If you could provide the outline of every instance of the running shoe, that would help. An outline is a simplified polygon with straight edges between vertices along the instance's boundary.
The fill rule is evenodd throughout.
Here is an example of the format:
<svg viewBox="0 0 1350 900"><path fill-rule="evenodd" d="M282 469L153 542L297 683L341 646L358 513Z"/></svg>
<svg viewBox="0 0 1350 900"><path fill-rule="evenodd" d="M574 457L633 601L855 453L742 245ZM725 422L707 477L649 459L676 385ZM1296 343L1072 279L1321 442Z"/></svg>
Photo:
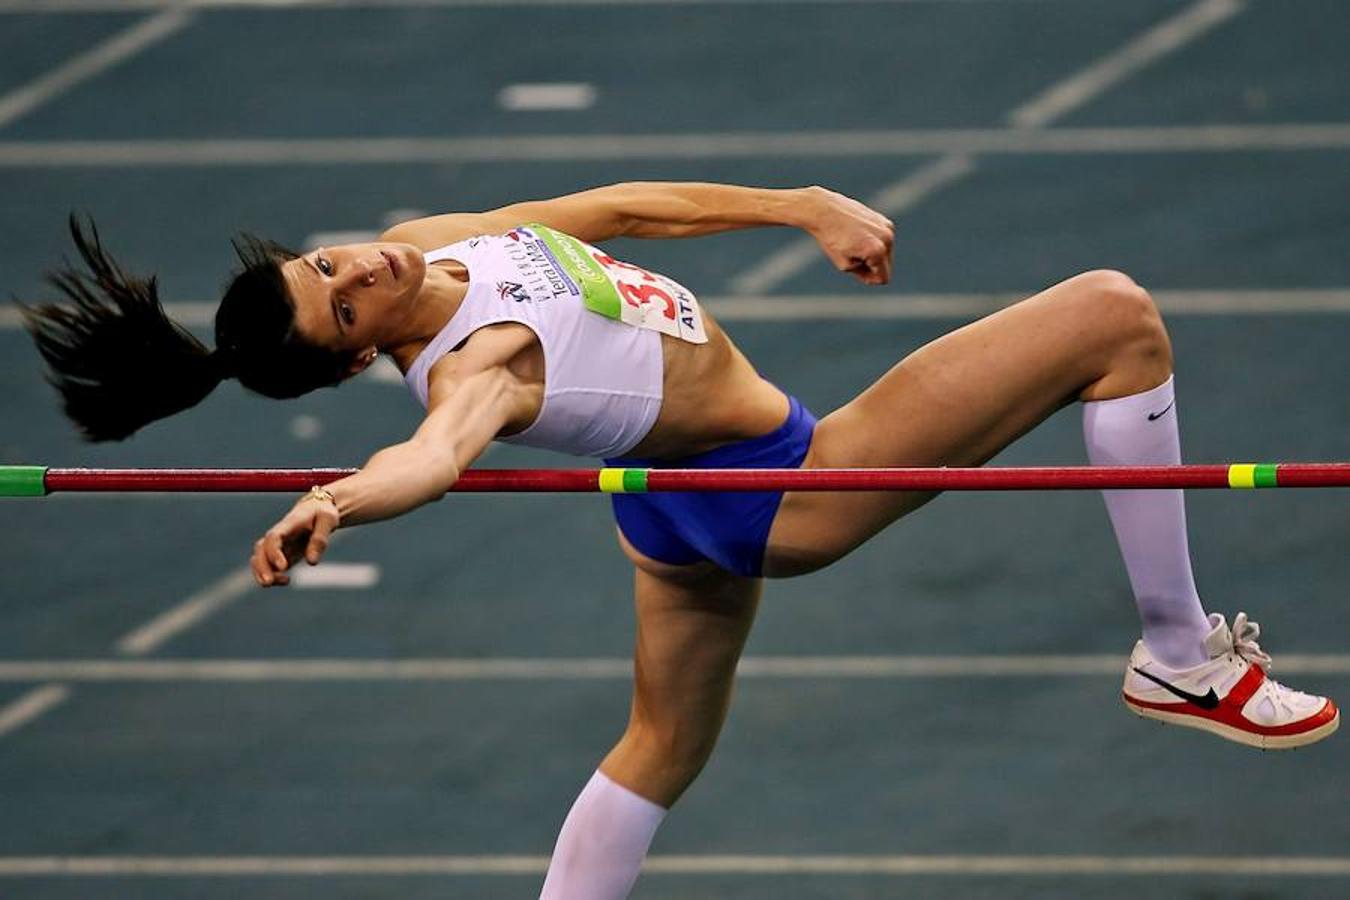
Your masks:
<svg viewBox="0 0 1350 900"><path fill-rule="evenodd" d="M1209 614L1212 629L1204 641L1210 660L1194 667L1176 671L1155 660L1141 639L1136 645L1126 670L1122 700L1137 715L1168 723L1206 730L1226 739L1264 749L1289 749L1319 741L1337 730L1340 718L1336 704L1328 698L1297 692L1267 677L1272 660L1256 643L1260 628L1239 611L1230 630L1222 615Z"/></svg>

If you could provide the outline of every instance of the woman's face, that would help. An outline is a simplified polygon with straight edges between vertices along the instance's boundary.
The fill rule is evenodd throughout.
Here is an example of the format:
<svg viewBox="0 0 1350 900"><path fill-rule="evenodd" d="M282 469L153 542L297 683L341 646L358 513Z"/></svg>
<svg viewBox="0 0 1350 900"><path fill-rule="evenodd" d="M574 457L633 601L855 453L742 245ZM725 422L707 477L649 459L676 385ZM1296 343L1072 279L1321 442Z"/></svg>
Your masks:
<svg viewBox="0 0 1350 900"><path fill-rule="evenodd" d="M296 330L307 342L330 349L361 352L384 344L394 329L408 314L425 278L426 266L421 250L411 244L369 243L320 248L283 264L281 268L295 306Z"/></svg>

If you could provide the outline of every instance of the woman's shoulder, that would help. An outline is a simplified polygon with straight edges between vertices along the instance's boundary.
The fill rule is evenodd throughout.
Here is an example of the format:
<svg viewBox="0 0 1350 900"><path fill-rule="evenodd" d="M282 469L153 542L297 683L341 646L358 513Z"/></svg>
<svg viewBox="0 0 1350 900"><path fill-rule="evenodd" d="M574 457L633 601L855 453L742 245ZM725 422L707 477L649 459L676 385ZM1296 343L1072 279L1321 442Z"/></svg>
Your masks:
<svg viewBox="0 0 1350 900"><path fill-rule="evenodd" d="M473 213L453 213L410 220L394 225L381 234L379 240L383 242L404 243L414 245L425 252L495 233L483 214Z"/></svg>

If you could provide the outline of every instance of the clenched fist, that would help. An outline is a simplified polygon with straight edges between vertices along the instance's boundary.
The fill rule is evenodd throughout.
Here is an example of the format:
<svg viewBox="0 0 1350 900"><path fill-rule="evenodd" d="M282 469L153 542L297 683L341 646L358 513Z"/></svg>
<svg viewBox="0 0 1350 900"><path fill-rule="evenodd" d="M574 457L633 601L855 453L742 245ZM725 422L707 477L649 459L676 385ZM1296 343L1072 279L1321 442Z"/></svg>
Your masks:
<svg viewBox="0 0 1350 900"><path fill-rule="evenodd" d="M886 216L849 197L817 186L810 191L817 208L812 212L809 231L816 239L829 259L839 271L850 273L866 284L887 284L890 279L894 238L894 225Z"/></svg>

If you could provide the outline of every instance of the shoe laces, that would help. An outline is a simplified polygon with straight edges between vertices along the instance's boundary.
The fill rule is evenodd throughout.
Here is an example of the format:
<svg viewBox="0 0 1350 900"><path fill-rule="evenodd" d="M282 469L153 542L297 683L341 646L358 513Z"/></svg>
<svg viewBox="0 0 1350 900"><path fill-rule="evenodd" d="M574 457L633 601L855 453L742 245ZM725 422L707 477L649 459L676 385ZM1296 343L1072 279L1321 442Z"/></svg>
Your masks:
<svg viewBox="0 0 1350 900"><path fill-rule="evenodd" d="M1231 631L1232 643L1232 651L1240 657L1258 665L1268 672L1272 666L1272 657L1261 649L1257 641L1260 634L1260 627L1258 623L1249 620L1246 612L1238 612L1235 617Z"/></svg>
<svg viewBox="0 0 1350 900"><path fill-rule="evenodd" d="M1300 715L1299 708L1315 698L1267 677L1260 686L1257 696L1264 698L1263 703L1268 704L1268 712L1277 716L1276 722ZM1249 620L1245 613L1239 612L1235 617L1232 629L1232 651L1240 657L1259 666L1268 673L1272 665L1272 657L1261 649L1257 641L1260 634L1259 624Z"/></svg>

